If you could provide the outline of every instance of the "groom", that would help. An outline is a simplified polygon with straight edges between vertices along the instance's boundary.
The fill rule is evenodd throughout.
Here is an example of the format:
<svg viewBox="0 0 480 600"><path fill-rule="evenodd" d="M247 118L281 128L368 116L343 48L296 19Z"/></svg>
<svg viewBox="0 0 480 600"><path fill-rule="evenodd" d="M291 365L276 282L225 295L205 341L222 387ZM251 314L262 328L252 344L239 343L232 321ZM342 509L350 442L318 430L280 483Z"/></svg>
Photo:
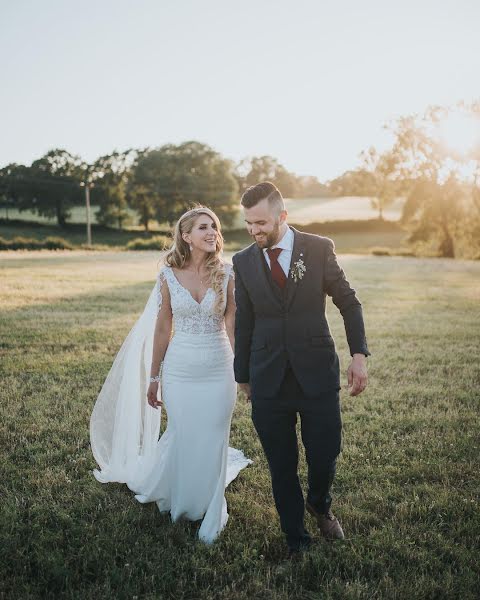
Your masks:
<svg viewBox="0 0 480 600"><path fill-rule="evenodd" d="M298 455L296 423L299 414L308 468L308 488L306 508L315 518L321 534L328 539L342 539L344 535L340 525L330 508L332 500L330 492L336 469L336 460L341 448L341 432L339 362L325 313L326 294L330 295L343 316L352 361L347 371L351 396L359 395L367 385L366 357L370 354L367 347L361 305L337 262L333 242L327 238L300 232L287 225L287 213L281 193L271 182L263 182L247 189L241 199L247 228L255 243L234 256L236 313L234 370L236 380L252 403L252 419L265 453L270 469L274 499L291 558L311 544L311 538L304 526L304 500L297 473Z"/></svg>

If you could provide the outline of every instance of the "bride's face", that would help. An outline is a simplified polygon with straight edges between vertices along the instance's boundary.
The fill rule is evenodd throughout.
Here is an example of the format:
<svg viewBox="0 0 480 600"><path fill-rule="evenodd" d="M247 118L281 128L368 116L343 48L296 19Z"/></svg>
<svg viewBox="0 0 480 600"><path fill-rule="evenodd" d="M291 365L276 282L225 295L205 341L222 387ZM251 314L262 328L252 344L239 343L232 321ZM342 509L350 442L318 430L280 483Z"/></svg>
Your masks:
<svg viewBox="0 0 480 600"><path fill-rule="evenodd" d="M214 252L216 249L218 233L216 225L212 218L202 213L196 220L190 233L188 234L184 234L184 238L194 249L209 253Z"/></svg>

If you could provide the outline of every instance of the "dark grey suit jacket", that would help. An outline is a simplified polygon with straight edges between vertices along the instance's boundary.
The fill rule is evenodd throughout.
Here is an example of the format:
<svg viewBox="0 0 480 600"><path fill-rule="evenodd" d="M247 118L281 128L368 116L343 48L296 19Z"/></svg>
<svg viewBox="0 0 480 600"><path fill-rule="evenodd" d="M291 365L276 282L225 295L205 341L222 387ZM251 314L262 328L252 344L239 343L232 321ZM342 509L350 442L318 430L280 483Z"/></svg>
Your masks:
<svg viewBox="0 0 480 600"><path fill-rule="evenodd" d="M304 233L292 228L294 235L294 244L290 268L301 259L306 268L303 278L295 282L290 271L286 286L282 291L273 281L262 250L254 243L234 256L236 313L235 332L235 353L234 366L236 382L251 384L252 396L272 397L277 393L282 382L286 366L289 362L306 396L317 396L324 390L340 389L339 362L325 313L326 295L330 296L342 314L351 355L357 353L370 354L367 346L361 305L337 261L332 240L321 236Z"/></svg>

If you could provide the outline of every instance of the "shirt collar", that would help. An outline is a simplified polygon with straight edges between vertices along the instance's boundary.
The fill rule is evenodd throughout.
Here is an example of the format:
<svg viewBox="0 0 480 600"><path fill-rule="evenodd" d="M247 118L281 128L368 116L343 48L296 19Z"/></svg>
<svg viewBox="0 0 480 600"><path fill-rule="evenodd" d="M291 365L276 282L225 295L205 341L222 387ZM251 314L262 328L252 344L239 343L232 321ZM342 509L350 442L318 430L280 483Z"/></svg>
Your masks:
<svg viewBox="0 0 480 600"><path fill-rule="evenodd" d="M294 239L294 234L292 229L287 225L287 229L281 240L275 245L271 248L279 248L283 250L292 251L293 247ZM263 248L265 255L267 252L267 248Z"/></svg>

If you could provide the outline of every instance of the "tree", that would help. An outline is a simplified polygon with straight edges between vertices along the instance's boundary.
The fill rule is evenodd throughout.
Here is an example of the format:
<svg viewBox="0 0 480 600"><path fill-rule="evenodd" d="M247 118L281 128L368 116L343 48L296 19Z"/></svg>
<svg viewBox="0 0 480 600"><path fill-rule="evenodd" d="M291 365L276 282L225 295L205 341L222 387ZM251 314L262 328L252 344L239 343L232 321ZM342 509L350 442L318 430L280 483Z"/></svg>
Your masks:
<svg viewBox="0 0 480 600"><path fill-rule="evenodd" d="M467 212L468 218L465 227L465 235L470 246L471 250L470 255L476 258L480 258L480 134L476 141L469 150L467 154L466 159L471 162L473 166L472 183L469 200L467 203ZM477 134L480 128L480 100L468 105L468 110L477 124Z"/></svg>
<svg viewBox="0 0 480 600"><path fill-rule="evenodd" d="M297 177L286 169L277 159L270 156L263 156L259 157L250 157L243 160L237 165L237 178L241 193L242 193L249 187L263 181L269 181L278 187L284 197L291 198L296 196L298 188L297 181Z"/></svg>
<svg viewBox="0 0 480 600"><path fill-rule="evenodd" d="M471 217L468 221L465 233L472 250L471 254L476 258L480 258L480 183L479 170L477 169L473 186L472 187L470 201Z"/></svg>
<svg viewBox="0 0 480 600"><path fill-rule="evenodd" d="M30 206L28 199L28 185L29 167L12 163L0 169L0 201L1 205L6 211L6 217L8 220L8 208L16 208L19 210L24 210Z"/></svg>
<svg viewBox="0 0 480 600"><path fill-rule="evenodd" d="M411 187L410 192L406 200L402 217L402 221L410 228L409 242L414 244L419 243L427 245L433 245L440 256L451 258L455 257L455 240L461 233L463 219L465 214L464 209L466 197L464 190L453 173L445 183L440 183L426 179L417 179Z"/></svg>
<svg viewBox="0 0 480 600"><path fill-rule="evenodd" d="M155 205L155 197L149 186L140 183L141 176L138 180L130 180L128 185L127 192L130 206L136 210L139 218L139 222L144 228L148 233L150 221L154 219L156 214Z"/></svg>
<svg viewBox="0 0 480 600"><path fill-rule="evenodd" d="M329 182L328 186L331 192L336 196L370 196L371 189L374 187L374 181L372 173L363 168L358 168L358 169L346 171L340 176Z"/></svg>
<svg viewBox="0 0 480 600"><path fill-rule="evenodd" d="M138 159L132 170L128 185L128 196L132 205L139 213L141 222L147 231L151 219L155 218L160 222L167 222L171 224L184 212L196 204L203 204L214 210L225 225L231 224L236 211L235 205L238 189L233 170L233 164L208 146L192 140L179 145L170 144L154 150L146 150Z"/></svg>
<svg viewBox="0 0 480 600"><path fill-rule="evenodd" d="M456 149L449 147L448 143L443 142L437 132L440 126L454 109L435 106L427 109L423 115L412 115L398 119L392 128L395 140L391 153L395 156L397 177L400 181L407 197L403 210L402 221L411 231L410 242L433 245L440 256L455 257L457 244L465 237L466 226L474 213L470 200L474 199L471 193L476 186L473 182L461 177L461 162L466 160L466 154L463 158Z"/></svg>
<svg viewBox="0 0 480 600"><path fill-rule="evenodd" d="M91 196L93 204L98 205L96 216L98 222L107 225L117 224L120 229L130 220L127 198L127 185L130 172L138 153L132 149L121 153L116 151L109 155L100 156L92 165L88 165L84 168L94 185Z"/></svg>
<svg viewBox="0 0 480 600"><path fill-rule="evenodd" d="M21 210L29 209L43 216L55 216L59 225L63 227L70 216L71 208L83 202L83 194L80 187L83 177L83 165L80 157L72 155L64 149L55 149L50 151L38 160L34 161L26 173L22 183L23 191Z"/></svg>
<svg viewBox="0 0 480 600"><path fill-rule="evenodd" d="M387 151L380 155L374 147L370 147L367 151L363 151L361 155L364 170L369 176L365 178L365 182L364 195L370 196L373 208L378 210L378 216L379 220L383 220L383 212L385 208L391 204L398 194L398 186L395 181L397 172L397 156L393 151Z"/></svg>
<svg viewBox="0 0 480 600"><path fill-rule="evenodd" d="M328 186L320 182L316 176L297 176L297 197L306 198L325 197L329 197L333 195L332 192Z"/></svg>
<svg viewBox="0 0 480 600"><path fill-rule="evenodd" d="M15 201L16 207L20 210L30 210L42 216L55 216L59 225L64 226L70 214L71 207L80 202L82 197L79 185L82 179L82 164L80 158L72 155L65 150L57 149L50 151L38 160L34 161L30 167L19 165L9 165L2 170L2 178L4 182L7 196Z"/></svg>
<svg viewBox="0 0 480 600"><path fill-rule="evenodd" d="M367 151L363 151L360 155L362 162L362 166L354 170L347 171L329 183L329 189L337 196L353 196L370 197L372 206L379 212L378 218L383 221L383 211L399 194L399 187L397 179L397 156L390 151L380 154L374 147L370 147Z"/></svg>

